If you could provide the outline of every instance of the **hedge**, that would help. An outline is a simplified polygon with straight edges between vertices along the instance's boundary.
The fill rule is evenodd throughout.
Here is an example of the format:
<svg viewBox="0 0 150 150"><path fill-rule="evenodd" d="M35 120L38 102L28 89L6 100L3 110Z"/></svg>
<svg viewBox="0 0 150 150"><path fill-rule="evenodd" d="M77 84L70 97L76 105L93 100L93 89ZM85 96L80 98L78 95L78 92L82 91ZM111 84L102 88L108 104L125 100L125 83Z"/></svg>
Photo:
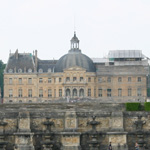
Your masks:
<svg viewBox="0 0 150 150"><path fill-rule="evenodd" d="M136 103L126 103L126 111L140 111L141 110L140 103L134 102Z"/></svg>
<svg viewBox="0 0 150 150"><path fill-rule="evenodd" d="M150 111L150 102L145 102L144 105L144 110L146 111Z"/></svg>

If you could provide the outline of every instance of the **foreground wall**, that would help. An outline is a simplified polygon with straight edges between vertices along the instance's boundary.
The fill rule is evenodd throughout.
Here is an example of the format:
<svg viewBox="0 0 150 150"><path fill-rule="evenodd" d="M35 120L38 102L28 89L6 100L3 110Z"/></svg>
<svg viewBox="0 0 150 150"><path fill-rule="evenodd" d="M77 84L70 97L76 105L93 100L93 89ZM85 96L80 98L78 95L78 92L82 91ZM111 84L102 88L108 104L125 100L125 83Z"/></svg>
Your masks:
<svg viewBox="0 0 150 150"><path fill-rule="evenodd" d="M0 105L0 149L13 150L46 150L50 149L73 150L80 150L78 149L87 150L107 150L109 142L113 142L112 143L113 150L133 150L136 140L142 148L146 148L150 147L150 112L125 112L125 105L123 104L97 103L87 102L85 103L62 103L40 104L6 104ZM96 129L92 128L95 120ZM96 116L96 118L92 118L92 116ZM91 123L93 120L93 124Z"/></svg>

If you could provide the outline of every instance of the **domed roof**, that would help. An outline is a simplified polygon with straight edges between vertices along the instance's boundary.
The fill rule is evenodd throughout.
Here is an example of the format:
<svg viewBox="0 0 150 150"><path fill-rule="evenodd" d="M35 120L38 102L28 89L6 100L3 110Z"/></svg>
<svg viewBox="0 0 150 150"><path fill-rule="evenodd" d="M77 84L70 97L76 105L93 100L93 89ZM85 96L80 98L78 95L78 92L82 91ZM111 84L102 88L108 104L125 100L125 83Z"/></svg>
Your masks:
<svg viewBox="0 0 150 150"><path fill-rule="evenodd" d="M71 67L78 66L86 69L87 72L95 72L95 67L93 61L87 56L81 53L81 50L79 50L79 41L77 37L76 38L76 34L74 34L74 36L71 40L71 48L68 53L68 54L65 55L60 58L57 62L55 68L55 72L63 72L64 69Z"/></svg>

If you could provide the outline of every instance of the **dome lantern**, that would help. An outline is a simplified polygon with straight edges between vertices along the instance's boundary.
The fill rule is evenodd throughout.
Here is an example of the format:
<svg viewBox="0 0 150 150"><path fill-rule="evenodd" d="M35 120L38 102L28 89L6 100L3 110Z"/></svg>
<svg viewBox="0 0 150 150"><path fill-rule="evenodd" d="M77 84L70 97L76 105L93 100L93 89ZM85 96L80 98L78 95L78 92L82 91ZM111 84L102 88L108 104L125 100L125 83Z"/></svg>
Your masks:
<svg viewBox="0 0 150 150"><path fill-rule="evenodd" d="M76 32L74 32L74 35L72 39L71 40L71 50L78 50L79 48L79 41L77 37L76 36Z"/></svg>

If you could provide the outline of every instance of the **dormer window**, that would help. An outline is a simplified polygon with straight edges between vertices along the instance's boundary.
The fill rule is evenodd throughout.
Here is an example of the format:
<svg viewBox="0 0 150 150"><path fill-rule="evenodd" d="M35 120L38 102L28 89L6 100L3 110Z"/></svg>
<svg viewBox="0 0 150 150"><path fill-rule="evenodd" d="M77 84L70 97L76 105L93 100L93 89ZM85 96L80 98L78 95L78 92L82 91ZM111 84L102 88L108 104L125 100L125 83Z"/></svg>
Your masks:
<svg viewBox="0 0 150 150"><path fill-rule="evenodd" d="M51 73L51 68L49 68L48 71L48 73Z"/></svg>
<svg viewBox="0 0 150 150"><path fill-rule="evenodd" d="M22 68L18 69L18 73L22 73L22 69L20 69Z"/></svg>
<svg viewBox="0 0 150 150"><path fill-rule="evenodd" d="M30 67L28 70L28 73L32 73L32 69Z"/></svg>
<svg viewBox="0 0 150 150"><path fill-rule="evenodd" d="M8 70L9 73L13 73L13 70L11 69Z"/></svg>
<svg viewBox="0 0 150 150"><path fill-rule="evenodd" d="M43 69L39 69L39 73L43 73Z"/></svg>

